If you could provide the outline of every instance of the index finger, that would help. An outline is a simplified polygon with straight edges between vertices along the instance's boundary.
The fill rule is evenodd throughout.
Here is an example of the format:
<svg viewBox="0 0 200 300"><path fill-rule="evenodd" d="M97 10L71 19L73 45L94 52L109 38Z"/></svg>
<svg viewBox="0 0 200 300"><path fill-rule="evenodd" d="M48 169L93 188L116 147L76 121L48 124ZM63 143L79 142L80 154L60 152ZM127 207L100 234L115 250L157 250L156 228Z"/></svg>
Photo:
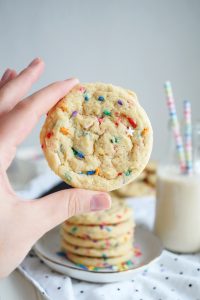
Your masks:
<svg viewBox="0 0 200 300"><path fill-rule="evenodd" d="M41 116L41 115L45 113L53 106L63 97L79 82L77 78L73 78L64 81L56 82L44 88L25 99L15 106L13 110L6 114L1 117L0 126L0 131L1 141L0 149L4 151L9 146L11 147L19 145L25 138L36 124Z"/></svg>
<svg viewBox="0 0 200 300"><path fill-rule="evenodd" d="M14 76L14 79L8 82L1 87L0 92L0 112L1 114L6 113L14 108L14 106L22 100L22 98L26 96L26 94L30 89L33 84L40 76L43 71L44 67L44 62L39 58L35 58L29 65L16 76Z"/></svg>

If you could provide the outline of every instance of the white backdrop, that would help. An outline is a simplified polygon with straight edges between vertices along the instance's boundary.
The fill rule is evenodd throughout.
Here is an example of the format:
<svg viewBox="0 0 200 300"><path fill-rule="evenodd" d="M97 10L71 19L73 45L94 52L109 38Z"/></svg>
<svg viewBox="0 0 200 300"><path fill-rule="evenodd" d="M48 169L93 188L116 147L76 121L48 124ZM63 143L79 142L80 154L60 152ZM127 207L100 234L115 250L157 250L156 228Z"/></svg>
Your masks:
<svg viewBox="0 0 200 300"><path fill-rule="evenodd" d="M163 143L166 138L167 113L163 91L163 83L167 78L172 81L178 105L180 111L182 105L181 101L186 98L192 101L194 119L198 119L200 106L199 100L200 88L199 80L200 76L200 1L196 0L143 0L139 1L133 0L76 0L72 1L68 0L36 0L32 1L22 0L0 0L0 69L1 73L7 67L13 67L19 70L27 64L34 56L40 56L46 61L46 70L39 82L35 84L32 91L55 80L76 76L83 82L93 81L103 81L123 86L134 90L138 95L139 99L149 115L153 125L155 138L153 156L155 158L161 158L164 148ZM27 145L39 143L38 134L42 123L41 122L25 142Z"/></svg>

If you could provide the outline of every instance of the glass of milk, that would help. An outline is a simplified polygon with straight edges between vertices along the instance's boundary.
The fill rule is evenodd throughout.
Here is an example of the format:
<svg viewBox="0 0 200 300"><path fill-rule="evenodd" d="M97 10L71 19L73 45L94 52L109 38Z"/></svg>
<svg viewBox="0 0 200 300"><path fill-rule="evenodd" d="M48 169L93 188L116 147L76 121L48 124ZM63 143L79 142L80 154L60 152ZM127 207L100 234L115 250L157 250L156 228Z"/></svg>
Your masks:
<svg viewBox="0 0 200 300"><path fill-rule="evenodd" d="M156 213L154 229L156 234L159 236L162 241L165 248L171 251L185 253L196 252L200 250L200 124L198 123L194 129L194 141L193 145L194 151L194 172L190 175L181 174L178 166L172 158L170 163L160 166L157 177L156 200Z"/></svg>

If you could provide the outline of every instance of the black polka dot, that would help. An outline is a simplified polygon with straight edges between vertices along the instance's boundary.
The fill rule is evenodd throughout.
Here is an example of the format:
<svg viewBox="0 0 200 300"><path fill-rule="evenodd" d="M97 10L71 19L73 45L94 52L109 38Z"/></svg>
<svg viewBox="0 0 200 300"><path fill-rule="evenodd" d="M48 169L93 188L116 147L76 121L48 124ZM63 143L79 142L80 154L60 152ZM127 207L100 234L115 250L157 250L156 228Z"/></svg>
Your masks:
<svg viewBox="0 0 200 300"><path fill-rule="evenodd" d="M157 287L153 287L154 291L156 288Z"/></svg>
<svg viewBox="0 0 200 300"><path fill-rule="evenodd" d="M187 285L190 287L192 287L192 284Z"/></svg>
<svg viewBox="0 0 200 300"><path fill-rule="evenodd" d="M58 290L62 289L60 288L62 287L57 287Z"/></svg>
<svg viewBox="0 0 200 300"><path fill-rule="evenodd" d="M48 278L50 276L46 275L45 274L45 278Z"/></svg>
<svg viewBox="0 0 200 300"><path fill-rule="evenodd" d="M120 288L117 288L118 291L120 291Z"/></svg>
<svg viewBox="0 0 200 300"><path fill-rule="evenodd" d="M130 280L133 282L134 282L134 280Z"/></svg>
<svg viewBox="0 0 200 300"><path fill-rule="evenodd" d="M42 292L42 296L43 295L46 293Z"/></svg>
<svg viewBox="0 0 200 300"><path fill-rule="evenodd" d="M135 289L135 292L138 292L138 289Z"/></svg>
<svg viewBox="0 0 200 300"><path fill-rule="evenodd" d="M81 289L80 293L84 293L83 289L82 291Z"/></svg>
<svg viewBox="0 0 200 300"><path fill-rule="evenodd" d="M197 268L197 271L200 271L200 268Z"/></svg>
<svg viewBox="0 0 200 300"><path fill-rule="evenodd" d="M177 261L178 259L179 258L174 258L174 261Z"/></svg>
<svg viewBox="0 0 200 300"><path fill-rule="evenodd" d="M170 279L168 278L170 277L165 277L166 280Z"/></svg>
<svg viewBox="0 0 200 300"><path fill-rule="evenodd" d="M30 252L29 257L32 257L30 258L35 257L32 253L31 253Z"/></svg>
<svg viewBox="0 0 200 300"><path fill-rule="evenodd" d="M182 270L181 272L179 272L180 275L184 275L183 274Z"/></svg>
<svg viewBox="0 0 200 300"><path fill-rule="evenodd" d="M43 264L45 262L42 260L40 260L40 263Z"/></svg>

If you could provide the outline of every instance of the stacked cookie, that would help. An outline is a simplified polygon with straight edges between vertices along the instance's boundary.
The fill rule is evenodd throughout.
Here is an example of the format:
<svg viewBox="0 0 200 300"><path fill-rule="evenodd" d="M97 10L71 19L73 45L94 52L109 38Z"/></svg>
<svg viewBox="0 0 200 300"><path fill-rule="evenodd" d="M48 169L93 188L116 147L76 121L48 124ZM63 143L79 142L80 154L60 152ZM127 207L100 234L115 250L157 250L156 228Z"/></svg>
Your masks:
<svg viewBox="0 0 200 300"><path fill-rule="evenodd" d="M132 209L127 206L124 201L121 201L117 199L113 199L112 207L106 211L95 212L72 217L62 224L61 229L61 249L67 254L68 259L81 266L83 266L92 270L98 270L99 268L110 267L116 269L123 269L126 265L130 265L133 257L133 241L134 225Z"/></svg>
<svg viewBox="0 0 200 300"><path fill-rule="evenodd" d="M156 162L152 161L150 161L142 172L137 178L136 180L112 192L112 194L122 198L125 197L137 197L150 195L154 194L155 190L156 180L156 171L157 167Z"/></svg>

